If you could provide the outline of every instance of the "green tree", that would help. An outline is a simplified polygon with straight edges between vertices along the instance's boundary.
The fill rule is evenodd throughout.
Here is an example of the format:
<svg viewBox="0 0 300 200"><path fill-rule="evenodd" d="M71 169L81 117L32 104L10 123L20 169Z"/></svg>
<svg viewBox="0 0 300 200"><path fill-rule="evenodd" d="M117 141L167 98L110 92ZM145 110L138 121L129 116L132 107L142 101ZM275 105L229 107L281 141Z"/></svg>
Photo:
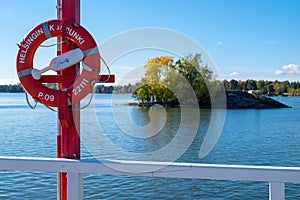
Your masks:
<svg viewBox="0 0 300 200"><path fill-rule="evenodd" d="M249 80L247 80L245 84L246 90L257 90L257 88L256 81L251 79Z"/></svg>
<svg viewBox="0 0 300 200"><path fill-rule="evenodd" d="M257 82L256 86L257 84L257 89L260 90L264 90L265 88L265 81L264 80L261 80L257 81Z"/></svg>
<svg viewBox="0 0 300 200"><path fill-rule="evenodd" d="M185 97L186 104L194 100L188 96L188 87L191 87L196 95L198 101L202 105L210 105L210 97L207 84L213 79L213 73L209 68L201 63L201 54L195 54L194 56L190 55L180 59L178 59L175 63L172 57L166 56L156 57L149 59L145 65L146 70L144 78L140 82L140 87L138 87L134 93L134 96L141 102L146 105L150 105L154 103L158 103L172 105L178 105L178 97Z"/></svg>
<svg viewBox="0 0 300 200"><path fill-rule="evenodd" d="M231 81L230 79L229 85L229 89L233 90L237 90L238 88L238 81L237 81L233 79Z"/></svg>
<svg viewBox="0 0 300 200"><path fill-rule="evenodd" d="M268 84L266 89L267 89L268 94L274 94L275 90L273 84Z"/></svg>

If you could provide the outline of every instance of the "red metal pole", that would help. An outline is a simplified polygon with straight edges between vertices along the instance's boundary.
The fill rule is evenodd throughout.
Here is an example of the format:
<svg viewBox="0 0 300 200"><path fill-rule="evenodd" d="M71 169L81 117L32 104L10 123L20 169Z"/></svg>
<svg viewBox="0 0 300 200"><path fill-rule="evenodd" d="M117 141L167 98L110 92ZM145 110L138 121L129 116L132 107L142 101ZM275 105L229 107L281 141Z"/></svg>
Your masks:
<svg viewBox="0 0 300 200"><path fill-rule="evenodd" d="M60 99L58 110L58 125L57 148L57 157L60 158L76 159L80 159L80 113L79 109L80 107L80 103L69 105L68 106L67 95L63 95ZM80 24L80 0L57 0L57 9L58 19L63 20L69 20L73 21L78 24ZM59 173L59 196L60 200L67 200L67 178L66 173ZM62 42L67 40L63 37L58 39L59 43L57 50L57 55L64 53L76 48L75 44L68 42ZM74 82L79 70L79 64L77 64L58 73L61 75L70 75L74 77L73 80ZM64 82L58 85L60 90L68 87L74 83L72 82Z"/></svg>

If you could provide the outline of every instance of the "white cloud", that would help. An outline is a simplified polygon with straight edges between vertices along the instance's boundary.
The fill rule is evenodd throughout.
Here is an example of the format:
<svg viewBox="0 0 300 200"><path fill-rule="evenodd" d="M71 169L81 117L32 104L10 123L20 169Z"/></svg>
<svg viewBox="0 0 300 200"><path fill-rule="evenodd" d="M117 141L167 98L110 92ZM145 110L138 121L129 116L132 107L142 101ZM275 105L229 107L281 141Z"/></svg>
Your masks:
<svg viewBox="0 0 300 200"><path fill-rule="evenodd" d="M216 41L216 45L220 46L224 44L223 43L222 41L218 41L217 43Z"/></svg>
<svg viewBox="0 0 300 200"><path fill-rule="evenodd" d="M283 75L288 73L293 75L300 74L300 65L293 64L289 64L287 65L281 66L283 67L279 70L276 70L275 73L277 75Z"/></svg>
<svg viewBox="0 0 300 200"><path fill-rule="evenodd" d="M281 68L284 70L286 70L291 74L300 74L300 66L295 64L287 64L289 65L285 65Z"/></svg>
<svg viewBox="0 0 300 200"><path fill-rule="evenodd" d="M286 74L286 72L282 70L276 70L275 73L277 75L282 75Z"/></svg>
<svg viewBox="0 0 300 200"><path fill-rule="evenodd" d="M228 75L231 77L235 77L239 76L239 73L237 72L233 72Z"/></svg>
<svg viewBox="0 0 300 200"><path fill-rule="evenodd" d="M227 72L222 75L221 73L221 80L228 79L226 80L235 79L240 79L241 75L241 74L235 71L235 72L230 73L228 72Z"/></svg>

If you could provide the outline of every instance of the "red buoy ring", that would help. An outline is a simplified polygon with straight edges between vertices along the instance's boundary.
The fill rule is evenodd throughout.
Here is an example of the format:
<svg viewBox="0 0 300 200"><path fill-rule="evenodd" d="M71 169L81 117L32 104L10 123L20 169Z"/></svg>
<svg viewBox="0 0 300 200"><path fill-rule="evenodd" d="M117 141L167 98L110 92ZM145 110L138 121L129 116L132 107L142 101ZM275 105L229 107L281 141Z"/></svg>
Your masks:
<svg viewBox="0 0 300 200"><path fill-rule="evenodd" d="M99 78L100 64L100 55L95 41L88 31L81 26L70 21L62 20L51 20L40 24L31 30L23 40L21 44L17 55L16 64L17 73L20 81L25 90L37 101L47 106L58 107L59 103L59 97L65 92L68 96L68 102L71 104L78 102L86 96L88 95ZM51 89L47 87L39 80L34 79L32 75L34 55L38 47L46 40L53 37L62 37L64 36L70 41L76 44L83 54L82 67L83 65L82 71L71 86L62 90Z"/></svg>

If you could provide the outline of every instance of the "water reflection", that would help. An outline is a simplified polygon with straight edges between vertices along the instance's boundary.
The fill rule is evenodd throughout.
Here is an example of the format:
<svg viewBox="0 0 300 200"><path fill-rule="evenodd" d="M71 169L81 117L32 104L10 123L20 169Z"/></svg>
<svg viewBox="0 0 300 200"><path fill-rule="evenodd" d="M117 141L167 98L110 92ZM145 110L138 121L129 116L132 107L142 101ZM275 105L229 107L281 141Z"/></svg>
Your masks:
<svg viewBox="0 0 300 200"><path fill-rule="evenodd" d="M216 110L192 108L164 108L158 105L148 108L129 106L125 106L126 101L130 98L116 95L116 97L109 102L104 102L96 99L93 106L83 112L82 122L83 142L90 153L96 158L100 160L107 159L112 159L164 161L172 162L178 160L185 160L185 158L179 158L188 150L194 155L188 155L187 161L192 157L199 159L204 157L212 150L218 139L222 129L224 114L224 110ZM211 124L212 120L215 124Z"/></svg>

